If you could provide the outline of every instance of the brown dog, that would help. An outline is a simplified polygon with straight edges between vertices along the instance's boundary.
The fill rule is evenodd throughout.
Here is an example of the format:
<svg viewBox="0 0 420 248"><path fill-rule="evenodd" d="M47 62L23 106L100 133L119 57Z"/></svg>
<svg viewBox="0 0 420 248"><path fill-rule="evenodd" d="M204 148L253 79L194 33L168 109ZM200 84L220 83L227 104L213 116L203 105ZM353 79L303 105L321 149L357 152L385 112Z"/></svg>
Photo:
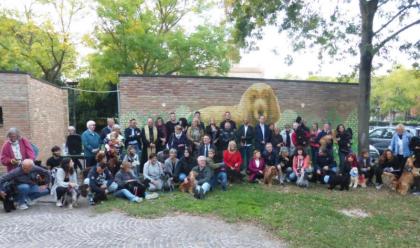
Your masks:
<svg viewBox="0 0 420 248"><path fill-rule="evenodd" d="M264 184L265 184L271 187L273 178L277 176L278 174L277 168L274 166L267 166L264 170Z"/></svg>
<svg viewBox="0 0 420 248"><path fill-rule="evenodd" d="M280 108L277 97L271 86L264 83L254 83L244 93L241 98L239 104L231 106L211 106L200 109L202 122L203 120L206 124L213 116L218 124L223 118L222 114L228 111L230 112L234 121L240 124L246 117L252 125L257 124L260 116L265 114L267 123L276 123L280 117Z"/></svg>
<svg viewBox="0 0 420 248"><path fill-rule="evenodd" d="M420 176L420 169L414 167L414 162L412 158L411 157L407 159L406 165L402 174L398 180L395 175L391 173L385 172L383 173L382 177L384 184L388 186L391 190L396 191L400 194L402 195L406 195L410 189L414 182L414 178Z"/></svg>
<svg viewBox="0 0 420 248"><path fill-rule="evenodd" d="M187 182L185 182L185 181L180 184L179 188L181 192L188 192L193 195L194 189L196 186L196 179L197 173L193 171L191 171L188 176L187 178Z"/></svg>

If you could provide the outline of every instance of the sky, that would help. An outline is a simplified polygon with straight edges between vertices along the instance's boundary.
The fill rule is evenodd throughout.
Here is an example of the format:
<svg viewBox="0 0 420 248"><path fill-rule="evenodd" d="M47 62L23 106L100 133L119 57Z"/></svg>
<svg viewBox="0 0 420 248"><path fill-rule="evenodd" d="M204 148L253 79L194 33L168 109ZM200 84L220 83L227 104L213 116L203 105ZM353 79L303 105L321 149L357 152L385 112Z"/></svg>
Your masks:
<svg viewBox="0 0 420 248"><path fill-rule="evenodd" d="M322 63L318 58L317 50L307 50L299 52L293 52L291 46L291 42L285 33L279 34L275 27L268 27L264 29L264 38L256 43L258 50L249 52L241 51L241 59L239 63L239 67L250 67L263 69L265 78L283 78L292 75L300 79L304 79L313 74L317 75L334 77L340 74L350 73L354 65L358 63L359 57L355 56L340 60L329 61L327 60ZM79 17L78 15L72 24L71 31L80 56L78 63L82 65L84 56L94 51L83 45L81 41L82 36L92 32L98 20L94 5L88 0L86 0L87 5ZM13 8L22 11L26 5L28 7L31 0L0 0L0 7ZM414 61L410 60L408 56L395 49L390 52L390 56L400 64L409 68ZM376 75L386 74L394 65L392 61L375 56L374 64L383 63L381 68L376 71ZM420 31L420 25L403 33L401 37L407 40L416 40ZM196 25L201 22L195 16L187 16L181 24L188 29L193 29L192 24ZM44 6L37 6L33 9L38 13L53 17L53 10ZM326 13L337 3L337 0L325 0L320 8ZM211 12L211 20L217 22L223 15L223 10L220 8ZM355 6L350 5L347 12L351 15L356 14L358 10L357 1L353 0ZM284 56L288 54L293 54L294 62L292 65L285 64Z"/></svg>

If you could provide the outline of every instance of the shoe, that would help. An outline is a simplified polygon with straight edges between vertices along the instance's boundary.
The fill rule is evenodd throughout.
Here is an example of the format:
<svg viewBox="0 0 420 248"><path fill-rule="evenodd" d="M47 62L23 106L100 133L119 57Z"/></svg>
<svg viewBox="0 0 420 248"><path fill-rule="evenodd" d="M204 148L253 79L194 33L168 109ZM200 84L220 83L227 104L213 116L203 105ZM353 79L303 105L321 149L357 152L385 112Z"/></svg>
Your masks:
<svg viewBox="0 0 420 248"><path fill-rule="evenodd" d="M200 190L198 194L198 199L204 199L204 192L203 188L200 188Z"/></svg>
<svg viewBox="0 0 420 248"><path fill-rule="evenodd" d="M28 206L32 206L36 204L37 201L36 200L32 200L28 198L27 200L26 198L26 203Z"/></svg>
<svg viewBox="0 0 420 248"><path fill-rule="evenodd" d="M159 197L159 194L155 192L151 193L147 193L145 197L146 200L150 200L155 199Z"/></svg>
<svg viewBox="0 0 420 248"><path fill-rule="evenodd" d="M132 199L132 202L137 203L139 203L143 201L143 199L144 198L136 197Z"/></svg>
<svg viewBox="0 0 420 248"><path fill-rule="evenodd" d="M420 196L420 191L416 191L418 192L413 192L412 195L416 196Z"/></svg>
<svg viewBox="0 0 420 248"><path fill-rule="evenodd" d="M61 200L58 200L56 203L57 208L58 207L62 207L63 205Z"/></svg>
<svg viewBox="0 0 420 248"><path fill-rule="evenodd" d="M194 188L194 198L199 199L199 190L196 189L198 188Z"/></svg>
<svg viewBox="0 0 420 248"><path fill-rule="evenodd" d="M376 187L377 190L380 190L382 188L383 184L377 184Z"/></svg>
<svg viewBox="0 0 420 248"><path fill-rule="evenodd" d="M25 210L29 208L28 205L24 204L22 204L18 206L17 209L21 210Z"/></svg>
<svg viewBox="0 0 420 248"><path fill-rule="evenodd" d="M89 205L93 206L94 205L96 204L94 200L93 199L92 197L90 200L89 198Z"/></svg>
<svg viewBox="0 0 420 248"><path fill-rule="evenodd" d="M68 207L69 209L73 209L73 204L69 204Z"/></svg>

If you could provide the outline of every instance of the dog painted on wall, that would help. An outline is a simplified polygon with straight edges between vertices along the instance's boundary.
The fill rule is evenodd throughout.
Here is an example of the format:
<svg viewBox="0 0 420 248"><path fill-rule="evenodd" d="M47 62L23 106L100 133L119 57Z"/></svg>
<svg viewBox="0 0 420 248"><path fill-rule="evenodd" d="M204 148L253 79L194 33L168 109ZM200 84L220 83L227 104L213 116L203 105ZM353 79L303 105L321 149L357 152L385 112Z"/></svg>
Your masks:
<svg viewBox="0 0 420 248"><path fill-rule="evenodd" d="M264 115L267 119L267 123L276 123L280 117L280 107L276 96L271 86L264 83L257 83L251 85L243 94L238 105L230 106L211 106L200 109L202 122L208 123L211 118L215 118L217 124L223 120L223 114L228 111L231 113L233 120L237 123L241 123L246 118L254 125L257 123L260 115Z"/></svg>

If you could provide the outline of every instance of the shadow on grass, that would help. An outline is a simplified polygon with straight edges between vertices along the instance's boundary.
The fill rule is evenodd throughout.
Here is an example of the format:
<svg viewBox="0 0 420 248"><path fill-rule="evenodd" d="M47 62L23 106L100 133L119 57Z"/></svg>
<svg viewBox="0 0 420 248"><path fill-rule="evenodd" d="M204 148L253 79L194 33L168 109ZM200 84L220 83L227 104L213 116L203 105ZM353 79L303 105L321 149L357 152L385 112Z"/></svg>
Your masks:
<svg viewBox="0 0 420 248"><path fill-rule="evenodd" d="M275 186L268 188L264 186L244 184L231 186L227 192L216 191L210 192L205 200L196 200L190 195L178 192L162 194L159 199L134 204L124 200L114 198L96 207L97 212L105 212L114 210L122 211L134 216L145 218L154 218L162 216L176 214L181 212L196 215L217 216L228 222L249 222L260 225L280 238L288 241L292 246L301 247L418 247L420 238L420 197L403 197L384 190L377 192L374 188L353 190L349 192L331 191L322 186L315 186L309 189L301 189L292 185L285 187ZM350 218L337 211L339 209L363 209L370 215L366 218Z"/></svg>

